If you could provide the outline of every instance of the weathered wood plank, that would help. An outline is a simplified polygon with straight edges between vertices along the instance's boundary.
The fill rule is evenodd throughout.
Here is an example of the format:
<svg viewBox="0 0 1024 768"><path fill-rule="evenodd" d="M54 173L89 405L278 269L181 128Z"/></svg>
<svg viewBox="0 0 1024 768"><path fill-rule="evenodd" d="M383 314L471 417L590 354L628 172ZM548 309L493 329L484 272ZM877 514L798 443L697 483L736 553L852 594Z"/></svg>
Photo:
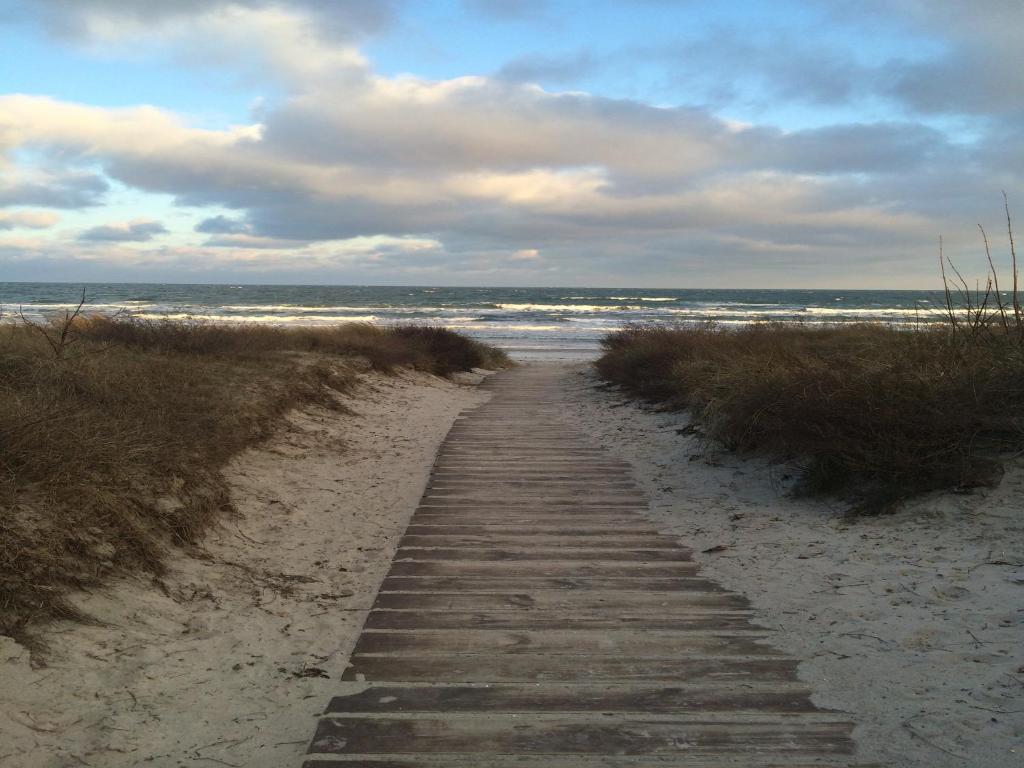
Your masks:
<svg viewBox="0 0 1024 768"><path fill-rule="evenodd" d="M498 512L470 508L458 510L439 508L421 509L413 515L411 523L418 525L431 525L442 526L446 525L505 526L515 526L521 529L525 526L535 525L548 526L561 526L578 523L582 527L619 527L626 529L648 522L637 512L589 512L583 511L569 515L558 513L553 514L544 512L532 513L528 510L503 510Z"/></svg>
<svg viewBox="0 0 1024 768"><path fill-rule="evenodd" d="M607 510L629 510L643 513L647 509L642 502L630 496L624 499L611 496L605 496L582 498L527 495L518 494L512 497L499 498L480 496L473 497L428 493L422 498L420 508L439 507L468 507L487 508L496 510L526 508L570 513L574 510L598 509Z"/></svg>
<svg viewBox="0 0 1024 768"><path fill-rule="evenodd" d="M371 610L364 625L368 629L509 629L513 630L538 629L578 630L585 629L709 630L719 632L748 629L764 631L750 623L748 615L740 612L699 613L686 616L669 616L650 614L608 615L604 613L532 612L528 614L511 612L403 611Z"/></svg>
<svg viewBox="0 0 1024 768"><path fill-rule="evenodd" d="M568 593L558 590L536 590L532 592L508 593L476 593L472 592L428 593L409 593L381 592L375 602L373 608L382 610L527 611L573 611L577 612L602 611L613 613L648 611L675 613L699 610L734 610L748 608L750 602L744 597L733 593L717 592L704 592L697 590L662 592L647 592L599 591L580 593Z"/></svg>
<svg viewBox="0 0 1024 768"><path fill-rule="evenodd" d="M883 766L852 763L849 757L837 757L781 758L769 755L719 756L715 757L687 756L682 763L673 758L633 756L571 755L519 756L485 755L421 755L401 757L379 756L312 756L303 764L303 768L852 768L883 768Z"/></svg>
<svg viewBox="0 0 1024 768"><path fill-rule="evenodd" d="M497 508L473 506L421 506L411 520L417 524L441 524L439 518L459 516L460 524L489 525L500 524L504 521L507 525L519 525L518 521L532 521L547 525L569 524L584 527L591 523L618 525L628 522L636 525L648 522L639 510L631 509L590 507L571 511L530 506Z"/></svg>
<svg viewBox="0 0 1024 768"><path fill-rule="evenodd" d="M416 577L387 577L382 584L381 592L416 592L504 593L510 591L530 592L538 589L561 590L568 592L616 590L621 591L646 591L661 592L679 590L699 590L707 592L725 592L720 585L707 579L691 577L661 578L629 577L548 577L540 576L511 577L505 576L473 577L464 575L443 577L422 576Z"/></svg>
<svg viewBox="0 0 1024 768"><path fill-rule="evenodd" d="M442 525L418 521L414 518L406 531L406 535L441 535L500 536L504 535L527 536L566 536L576 538L582 538L610 536L620 536L661 535L654 527L644 528L635 523L630 526L619 523L603 523L581 524L577 526L567 525L563 519L541 522L533 521L531 528L525 528L521 525L485 525L477 523L468 524Z"/></svg>
<svg viewBox="0 0 1024 768"><path fill-rule="evenodd" d="M776 683L796 681L796 662L788 659L764 657L737 658L731 657L720 658L691 656L681 659L581 655L570 664L564 657L542 654L482 655L422 656L353 656L341 679L395 682L471 683L476 682L542 682L559 681L596 682L665 681L705 684Z"/></svg>
<svg viewBox="0 0 1024 768"><path fill-rule="evenodd" d="M534 546L540 547L575 548L593 549L598 548L616 548L620 547L650 549L681 549L673 538L657 534L633 534L594 532L587 536L579 536L572 534L552 534L535 531L529 534L504 534L496 532L484 535L474 534L461 534L449 532L424 534L407 534L400 539L399 546L403 548L414 547L471 548L513 547L522 548Z"/></svg>
<svg viewBox="0 0 1024 768"><path fill-rule="evenodd" d="M513 631L457 630L389 632L383 631L364 631L353 650L354 655L380 654L437 655L451 655L496 653L517 655L527 653L552 655L625 655L648 658L679 658L686 655L743 656L781 656L780 652L763 642L763 638L750 635L698 633L688 631L616 630L529 630Z"/></svg>
<svg viewBox="0 0 1024 768"><path fill-rule="evenodd" d="M735 755L772 753L776 755L851 754L850 726L844 723L822 723L778 722L730 724L668 723L657 721L589 722L529 721L520 715L508 718L376 719L329 717L321 720L310 751L324 753L375 754L414 754L418 753L527 755L542 754L670 755L679 756L731 754Z"/></svg>
<svg viewBox="0 0 1024 768"><path fill-rule="evenodd" d="M694 575L698 570L698 564L691 562L657 563L618 563L610 562L596 563L585 561L537 561L526 563L510 561L473 562L469 561L406 561L394 561L388 576L452 576L515 577L532 576L581 578L586 577L670 577Z"/></svg>
<svg viewBox="0 0 1024 768"><path fill-rule="evenodd" d="M512 548L448 548L400 547L395 556L395 560L444 561L505 561L509 562L548 561L597 561L606 562L627 561L639 563L661 561L690 561L691 551L680 549L641 549L593 548L589 549L551 548L544 549L528 547Z"/></svg>
<svg viewBox="0 0 1024 768"><path fill-rule="evenodd" d="M810 692L804 688L790 688L774 684L730 688L720 684L712 687L629 684L599 685L566 685L554 683L547 685L499 683L485 686L463 686L409 687L374 684L353 694L333 697L327 709L328 713L348 714L367 713L474 713L505 712L563 713L580 712L654 714L726 712L772 714L818 712L810 700Z"/></svg>

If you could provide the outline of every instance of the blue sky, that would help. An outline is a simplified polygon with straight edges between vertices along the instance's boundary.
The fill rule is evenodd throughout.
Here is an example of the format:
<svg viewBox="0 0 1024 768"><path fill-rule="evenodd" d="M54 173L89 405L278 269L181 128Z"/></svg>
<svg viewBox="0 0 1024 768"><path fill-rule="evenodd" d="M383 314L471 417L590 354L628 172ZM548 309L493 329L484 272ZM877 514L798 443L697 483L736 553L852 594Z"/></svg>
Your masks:
<svg viewBox="0 0 1024 768"><path fill-rule="evenodd" d="M1024 58L1014 32L1024 27L1024 4L1010 0L862 0L715 3L692 0L374 0L134 0L0 0L0 259L9 278L323 283L812 287L933 287L938 235L967 270L980 269L976 223L998 232L1004 189L1013 202L1024 198Z"/></svg>

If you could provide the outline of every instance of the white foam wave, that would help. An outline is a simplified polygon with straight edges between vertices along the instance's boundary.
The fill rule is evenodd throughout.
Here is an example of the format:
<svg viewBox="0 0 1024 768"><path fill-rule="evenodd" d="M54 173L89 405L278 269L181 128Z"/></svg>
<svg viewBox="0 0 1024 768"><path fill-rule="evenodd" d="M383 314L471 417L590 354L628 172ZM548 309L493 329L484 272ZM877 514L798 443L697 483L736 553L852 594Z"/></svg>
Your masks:
<svg viewBox="0 0 1024 768"><path fill-rule="evenodd" d="M533 303L523 304L512 304L502 303L495 305L500 309L508 311L539 312L549 311L562 312L575 312L584 313L632 310L639 310L644 308L638 306L622 305L595 305L573 304L537 304Z"/></svg>
<svg viewBox="0 0 1024 768"><path fill-rule="evenodd" d="M625 297L611 296L607 299L618 301L632 301L655 302L675 302L679 300L673 297Z"/></svg>
<svg viewBox="0 0 1024 768"><path fill-rule="evenodd" d="M326 325L365 322L379 322L383 319L376 315L346 315L324 316L264 314L230 315L178 312L141 313L131 315L140 319L153 320L190 321L235 324L254 323L258 324L305 325Z"/></svg>

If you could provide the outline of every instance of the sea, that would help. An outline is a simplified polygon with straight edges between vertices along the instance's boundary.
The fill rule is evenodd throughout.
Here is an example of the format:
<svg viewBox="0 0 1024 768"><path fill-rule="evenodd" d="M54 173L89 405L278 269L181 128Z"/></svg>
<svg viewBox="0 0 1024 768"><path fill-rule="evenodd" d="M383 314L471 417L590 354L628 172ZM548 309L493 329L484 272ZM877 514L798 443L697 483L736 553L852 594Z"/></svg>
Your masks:
<svg viewBox="0 0 1024 768"><path fill-rule="evenodd" d="M940 318L945 303L940 291L718 289L516 288L169 284L89 283L0 283L0 299L7 318L21 310L27 317L42 318L76 306L84 291L87 312L124 313L145 319L168 318L223 323L261 323L298 327L360 321L381 324L435 324L455 329L505 349L514 359L587 359L598 355L602 337L629 324L714 322L729 326L768 321L828 324L874 321L896 324L928 322Z"/></svg>

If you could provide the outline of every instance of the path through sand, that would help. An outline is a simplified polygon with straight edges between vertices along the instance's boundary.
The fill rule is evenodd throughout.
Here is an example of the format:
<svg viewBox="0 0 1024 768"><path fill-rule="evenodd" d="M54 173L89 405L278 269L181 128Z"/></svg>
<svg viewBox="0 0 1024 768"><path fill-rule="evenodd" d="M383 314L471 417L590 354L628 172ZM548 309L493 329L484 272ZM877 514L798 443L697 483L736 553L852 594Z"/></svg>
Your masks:
<svg viewBox="0 0 1024 768"><path fill-rule="evenodd" d="M557 392L564 369L560 366L526 366L496 375L483 385L494 397L458 420L441 447L428 488L404 537L354 650L349 667L314 736L308 766L415 768L423 766L700 766L855 765L852 725L842 714L817 709L796 674L796 662L768 644L768 631L753 624L746 599L701 576L688 550L648 521L646 500L633 481L629 466L560 420Z"/></svg>

